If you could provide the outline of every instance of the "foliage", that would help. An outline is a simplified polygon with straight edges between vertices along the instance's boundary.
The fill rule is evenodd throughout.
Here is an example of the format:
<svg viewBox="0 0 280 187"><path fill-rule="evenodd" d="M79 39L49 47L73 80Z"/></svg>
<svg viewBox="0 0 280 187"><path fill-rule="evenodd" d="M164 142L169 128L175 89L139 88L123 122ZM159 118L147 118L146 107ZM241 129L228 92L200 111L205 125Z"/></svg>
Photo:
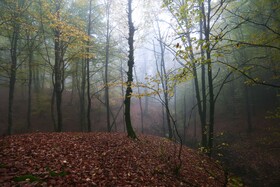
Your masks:
<svg viewBox="0 0 280 187"><path fill-rule="evenodd" d="M182 154L182 167L179 175L175 177L173 167L173 152L170 148L174 143L169 140L151 136L146 136L140 135L138 141L132 140L122 133L33 133L29 134L8 136L0 139L1 147L0 158L5 166L2 170L4 175L1 175L0 184L5 186L21 184L22 185L30 184L43 185L60 185L64 186L79 185L106 186L123 186L127 185L138 186L170 186L174 185L179 186L201 186L205 185L218 186L223 186L224 180L223 172L220 166L207 157L201 156L193 150L183 147ZM10 180L17 177L16 181ZM26 173L32 173L27 175Z"/></svg>
<svg viewBox="0 0 280 187"><path fill-rule="evenodd" d="M31 174L27 174L27 175L18 176L14 178L14 181L17 182L26 181L31 182L31 183L36 181L40 181L41 180L37 177Z"/></svg>
<svg viewBox="0 0 280 187"><path fill-rule="evenodd" d="M266 117L268 119L280 119L280 107L278 107L273 111L268 111L268 113Z"/></svg>
<svg viewBox="0 0 280 187"><path fill-rule="evenodd" d="M244 185L241 179L239 178L241 177L231 176L228 178L228 187L236 187L236 186L240 187L244 186Z"/></svg>
<svg viewBox="0 0 280 187"><path fill-rule="evenodd" d="M279 13L279 3L272 0L263 1L259 0L254 1L254 3L246 0L234 1L226 10L224 14L225 20L224 24L227 25L227 33L223 39L223 48L227 48L229 53L224 56L230 60L229 67L245 76L248 84L259 84L279 88L279 64L279 37L280 31L278 26L280 22L279 21L280 14Z"/></svg>

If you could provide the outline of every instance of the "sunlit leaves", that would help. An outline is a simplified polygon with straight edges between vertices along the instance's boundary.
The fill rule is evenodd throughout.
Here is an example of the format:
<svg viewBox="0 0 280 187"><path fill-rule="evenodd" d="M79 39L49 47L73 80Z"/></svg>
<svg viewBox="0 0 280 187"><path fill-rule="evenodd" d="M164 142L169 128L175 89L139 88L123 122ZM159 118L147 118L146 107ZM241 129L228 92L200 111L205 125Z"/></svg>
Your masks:
<svg viewBox="0 0 280 187"><path fill-rule="evenodd" d="M83 20L77 16L73 17L70 10L66 8L65 1L58 1L60 2L53 1L49 3L48 1L41 1L41 5L43 16L41 19L42 24L44 24L44 29L49 29L53 31L58 30L59 32L60 41L67 45L68 50L66 55L70 58L81 59L88 57L93 58L94 54L90 53L90 54L86 53L86 49L91 46L87 46L87 41L92 39L87 35L86 30L87 26L85 20ZM58 3L60 3L61 8L59 12L55 12L56 6L58 6Z"/></svg>

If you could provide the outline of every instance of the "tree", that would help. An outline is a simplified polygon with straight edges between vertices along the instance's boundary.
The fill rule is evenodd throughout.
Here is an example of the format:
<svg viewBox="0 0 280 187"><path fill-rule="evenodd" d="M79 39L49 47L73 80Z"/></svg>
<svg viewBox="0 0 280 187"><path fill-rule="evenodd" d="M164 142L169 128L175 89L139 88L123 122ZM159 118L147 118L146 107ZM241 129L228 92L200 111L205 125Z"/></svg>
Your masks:
<svg viewBox="0 0 280 187"><path fill-rule="evenodd" d="M128 40L129 50L128 61L127 66L128 64L127 78L126 87L127 85L126 91L124 105L125 103L125 119L127 132L129 137L133 139L137 138L131 123L130 107L131 103L132 88L133 76L134 56L134 34L135 30L132 19L132 0L128 0L128 21L129 35Z"/></svg>
<svg viewBox="0 0 280 187"><path fill-rule="evenodd" d="M32 26L32 19L29 17L27 18L31 19L30 24L29 22L30 27L27 31L26 29L26 41L28 64L28 97L27 116L27 128L30 129L31 127L31 119L32 101L32 89L34 73L33 73L35 68L33 68L34 66L34 51L36 48L38 44L36 44L36 40L38 37L38 33L34 32L34 30L36 30L35 26Z"/></svg>
<svg viewBox="0 0 280 187"><path fill-rule="evenodd" d="M191 73L194 78L195 90L198 109L201 125L201 144L202 150L209 155L211 155L213 146L215 107L215 103L223 87L231 72L224 76L224 78L220 76L222 80L218 85L214 86L214 80L219 76L219 71L215 70L216 63L215 65L213 58L217 56L216 49L217 51L217 45L222 37L224 36L223 32L225 28L220 27L219 22L221 16L229 2L223 0L216 2L211 2L211 0L206 0L202 1L164 1L164 7L166 7L172 15L177 24L173 31L179 36L181 44L179 43L176 44L177 52L177 56L181 59L185 60L185 63L181 63L183 66L183 70L180 77L185 77L186 74ZM218 87L216 95L214 93L214 87ZM199 34L199 40L194 33ZM214 70L216 75L214 77L213 75ZM199 80L199 74L201 75Z"/></svg>
<svg viewBox="0 0 280 187"><path fill-rule="evenodd" d="M90 78L90 49L90 40L92 19L91 17L92 11L92 0L90 0L89 5L88 25L88 29L87 34L88 35L87 48L86 53L87 51L86 59L86 63L87 83L87 97L88 101L87 110L87 120L88 132L92 131L91 130L91 101Z"/></svg>
<svg viewBox="0 0 280 187"><path fill-rule="evenodd" d="M141 133L144 133L144 116L142 102L142 98L140 97L138 97L139 99L140 116L141 120ZM136 81L137 82L139 82L137 75L137 72L135 66L134 68L134 73ZM137 87L138 91L139 96L140 94L140 87Z"/></svg>
<svg viewBox="0 0 280 187"><path fill-rule="evenodd" d="M230 18L224 21L233 28L223 39L223 46L231 49L231 55L237 54L233 52L242 50L247 51L249 59L243 59L239 66L235 64L232 60L227 63L219 61L219 63L225 65L244 76L252 83L276 88L280 88L279 81L279 71L277 71L279 64L277 61L280 48L279 45L279 38L280 34L278 24L279 26L279 3L272 0L263 1L257 0L253 2L242 0L243 1L234 2L231 7L226 8L225 18L226 17ZM261 72L257 76L257 72ZM268 63L261 63L266 61Z"/></svg>
<svg viewBox="0 0 280 187"><path fill-rule="evenodd" d="M65 0L59 0L61 1L49 2L44 2L40 1L41 13L41 21L43 36L43 41L45 45L46 57L44 58L48 64L52 71L53 92L52 105L52 113L55 131L61 132L63 128L62 105L63 93L65 85L65 80L68 75L68 68L74 60L85 60L93 56L86 52L87 46L89 39L87 32L88 28L86 22L87 21L81 21L81 18L70 15L73 14L70 10L71 6L67 8ZM86 65L81 65L85 68L81 68L85 71L83 75L88 74L86 71ZM86 79L84 75L83 85L86 85ZM84 99L85 95L84 93L81 99ZM54 104L55 104L56 109L53 108ZM83 92L86 89L82 89Z"/></svg>
<svg viewBox="0 0 280 187"><path fill-rule="evenodd" d="M63 122L61 105L62 103L62 93L64 89L64 59L65 49L63 46L63 42L61 38L62 32L60 25L56 25L56 26L53 31L54 33L54 51L55 56L54 71L54 91L56 103L57 117L57 131L60 132L62 131ZM55 19L59 21L61 20L61 9L62 1L56 1L55 6Z"/></svg>
<svg viewBox="0 0 280 187"><path fill-rule="evenodd" d="M159 65L156 58L157 71L158 75L159 75L162 87L164 98L164 102L163 106L165 110L165 115L167 122L168 131L168 135L169 139L172 139L174 135L173 134L173 129L171 123L170 115L168 111L170 111L169 102L169 94L171 89L169 87L169 82L170 80L167 71L165 61L165 57L166 47L164 43L164 37L160 30L159 24L157 21L157 38L160 48L160 61ZM154 49L154 53L156 53L155 48Z"/></svg>
<svg viewBox="0 0 280 187"><path fill-rule="evenodd" d="M279 81L280 74L279 73L279 41L280 31L278 26L280 16L279 11L280 7L278 2L270 0L264 1L257 0L253 2L243 0L234 2L231 6L226 9L224 23L233 29L225 35L221 44L223 48L228 50L226 57L227 61L220 59L219 63L233 70L237 74L242 76L245 83L244 96L245 96L247 119L247 132L252 132L251 109L250 105L252 98L249 96L253 94L252 90L254 89L253 85L265 86L277 95L278 90L280 86ZM275 112L277 115L277 109L278 105L276 103L276 108Z"/></svg>
<svg viewBox="0 0 280 187"><path fill-rule="evenodd" d="M10 44L10 63L11 61L9 68L9 88L8 111L8 128L7 132L9 135L12 134L13 120L13 113L14 95L17 76L17 70L19 67L19 60L18 58L20 45L19 47L19 42L21 39L21 30L25 28L21 26L23 25L24 21L22 18L31 4L33 3L31 2L26 2L23 0L18 0L13 2L5 1L1 2L1 6L5 7L3 15L1 16L3 21L1 21L0 26L4 28L4 27L9 29L5 31L5 32L9 38Z"/></svg>
<svg viewBox="0 0 280 187"><path fill-rule="evenodd" d="M108 76L109 78L108 71L109 59L111 58L109 57L110 51L110 17L111 3L110 1L106 1L105 3L106 9L106 36L105 59L105 98L107 121L107 129L109 133L111 131L110 114L110 105L109 88L109 83Z"/></svg>

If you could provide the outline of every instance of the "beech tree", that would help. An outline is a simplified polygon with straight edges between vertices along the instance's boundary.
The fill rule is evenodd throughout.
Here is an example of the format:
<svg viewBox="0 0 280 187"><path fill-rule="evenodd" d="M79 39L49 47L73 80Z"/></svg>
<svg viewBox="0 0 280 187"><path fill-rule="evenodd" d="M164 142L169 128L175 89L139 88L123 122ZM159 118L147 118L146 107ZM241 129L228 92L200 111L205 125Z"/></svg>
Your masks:
<svg viewBox="0 0 280 187"><path fill-rule="evenodd" d="M134 34L135 30L132 19L132 0L128 0L128 13L127 11L128 17L128 26L129 30L128 37L128 42L129 48L128 61L127 66L128 64L127 78L126 87L127 85L126 91L124 105L125 103L125 117L126 129L129 137L133 139L137 138L133 128L132 126L130 110L131 101L132 91L133 74L134 58Z"/></svg>
<svg viewBox="0 0 280 187"><path fill-rule="evenodd" d="M65 85L65 80L68 75L66 70L73 59L83 59L88 60L91 56L86 49L88 38L86 22L81 22L76 20L70 15L71 11L67 12L67 8L64 0L59 1L51 2L52 3L45 2L41 2L42 13L45 15L41 18L41 22L43 29L43 41L45 45L45 49L47 58L44 58L52 70L53 91L52 104L52 111L53 117L54 127L56 131L61 132L63 128L62 105L63 93ZM50 50L53 43L53 54ZM54 62L52 62L52 53L54 56ZM55 101L55 111L53 105ZM84 29L79 29L80 26ZM53 113L56 112L56 115Z"/></svg>
<svg viewBox="0 0 280 187"><path fill-rule="evenodd" d="M8 69L9 87L8 111L8 128L7 132L9 135L12 134L13 120L13 114L14 96L15 88L17 77L17 71L20 65L19 60L19 52L20 46L19 41L22 39L21 32L24 27L23 25L28 25L24 23L24 15L27 11L32 2L27 2L23 0L18 0L13 2L7 1L2 1L0 5L2 10L1 16L0 29L4 28L8 30L4 30L5 36L9 38L10 48L10 64Z"/></svg>
<svg viewBox="0 0 280 187"><path fill-rule="evenodd" d="M86 53L86 64L87 86L87 98L88 102L87 109L87 129L89 133L91 130L91 94L90 71L90 60L92 55L90 55L90 46L91 42L90 40L91 36L92 22L92 0L90 0L89 3L88 23L87 27L87 36L88 34Z"/></svg>
<svg viewBox="0 0 280 187"><path fill-rule="evenodd" d="M215 67L216 65L214 58L219 55L215 52L217 49L217 45L222 37L224 36L223 32L225 28L220 27L220 18L225 9L228 5L228 1L224 0L213 2L211 0L197 1L174 1L164 0L164 5L169 11L173 17L177 25L173 27L175 33L179 36L180 42L174 45L177 49L176 55L180 58L184 60L182 73L179 77L184 77L190 73L193 75L195 87L197 105L201 126L201 147L203 151L209 155L211 155L213 146L214 130L215 104L220 92L229 76L233 72L230 72L224 76L220 76L221 82L215 86L214 83L219 74L219 70L217 71ZM215 96L214 88L217 87L217 91ZM200 38L196 38L198 34ZM199 74L201 75L199 80Z"/></svg>
<svg viewBox="0 0 280 187"><path fill-rule="evenodd" d="M165 111L163 112L167 122L168 134L168 138L170 139L174 138L172 125L171 123L170 109L169 105L171 104L169 103L170 97L170 93L172 89L173 88L169 88L170 84L169 86L170 79L167 71L165 59L166 49L164 38L165 37L164 34L162 34L160 30L159 24L157 21L157 33L158 31L156 38L157 39L159 44L160 52L157 52L154 46L154 53L158 53L159 53L159 59L160 60L156 59L157 72L157 73L159 76L162 87L162 88L164 99L163 107ZM155 54L155 56L157 59L157 55Z"/></svg>
<svg viewBox="0 0 280 187"><path fill-rule="evenodd" d="M106 9L105 7L106 15L106 36L105 59L105 96L106 112L107 118L106 116L107 122L107 129L109 133L111 130L110 113L110 106L109 89L109 82L108 78L109 78L108 72L108 68L110 57L110 40L111 36L110 25L110 18L111 6L111 2L107 0L105 3Z"/></svg>

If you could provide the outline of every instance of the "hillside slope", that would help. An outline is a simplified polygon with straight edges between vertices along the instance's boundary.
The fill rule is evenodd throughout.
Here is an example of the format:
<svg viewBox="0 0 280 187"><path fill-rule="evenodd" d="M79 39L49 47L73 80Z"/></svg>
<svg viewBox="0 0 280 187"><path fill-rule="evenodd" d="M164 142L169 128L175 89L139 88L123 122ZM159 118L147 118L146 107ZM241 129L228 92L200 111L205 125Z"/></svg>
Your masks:
<svg viewBox="0 0 280 187"><path fill-rule="evenodd" d="M175 174L178 152L178 145L164 138L149 136L139 136L139 140L132 140L128 138L122 133L71 133L37 133L9 136L0 138L0 186L7 186L23 185L32 186L94 186L216 186L214 187L223 186L225 182L224 172L220 166L210 159L195 152L195 151L183 146L182 155L182 166L178 175Z"/></svg>

